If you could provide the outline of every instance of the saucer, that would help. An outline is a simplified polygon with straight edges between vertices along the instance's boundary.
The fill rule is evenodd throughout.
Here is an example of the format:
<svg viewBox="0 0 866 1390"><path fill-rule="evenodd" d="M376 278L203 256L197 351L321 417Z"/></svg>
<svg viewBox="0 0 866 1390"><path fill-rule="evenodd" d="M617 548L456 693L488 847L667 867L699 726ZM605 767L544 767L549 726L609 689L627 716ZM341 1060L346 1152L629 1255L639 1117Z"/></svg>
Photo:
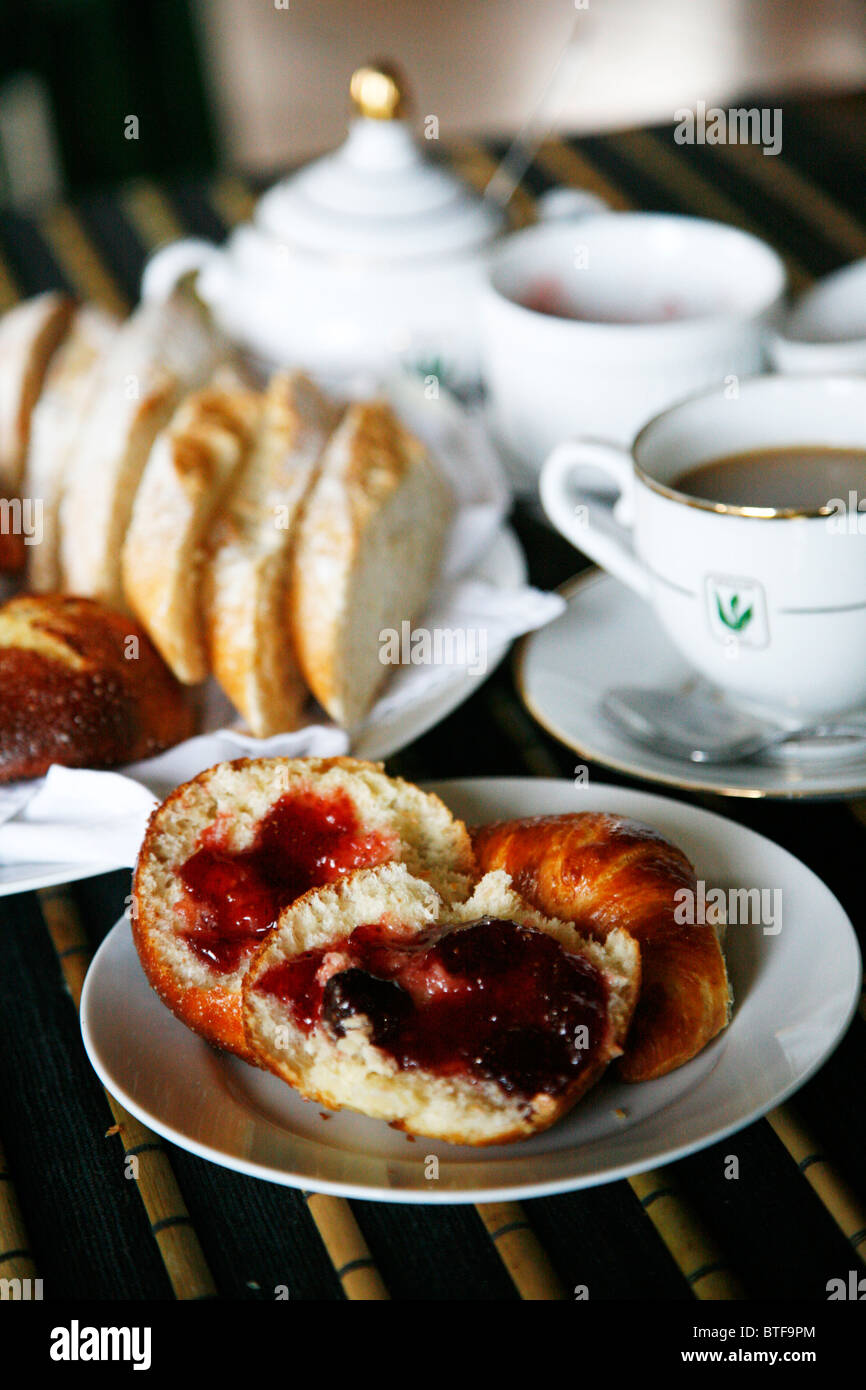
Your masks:
<svg viewBox="0 0 866 1390"><path fill-rule="evenodd" d="M825 744L814 741L724 765L700 764L659 752L632 740L607 720L601 709L602 696L613 686L636 685L680 691L691 687L697 677L667 637L648 605L612 576L592 568L560 588L569 605L559 619L522 640L516 654L516 677L520 695L530 712L546 730L583 758L638 778L688 790L754 798L852 798L866 794L866 744L857 741L847 750L836 741Z"/></svg>

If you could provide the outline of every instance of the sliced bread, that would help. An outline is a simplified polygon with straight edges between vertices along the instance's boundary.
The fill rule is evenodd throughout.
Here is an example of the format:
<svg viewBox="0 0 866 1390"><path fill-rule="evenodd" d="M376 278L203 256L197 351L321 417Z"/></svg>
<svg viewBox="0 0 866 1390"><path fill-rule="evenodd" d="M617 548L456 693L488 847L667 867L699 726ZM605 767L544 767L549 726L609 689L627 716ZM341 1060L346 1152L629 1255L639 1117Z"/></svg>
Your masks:
<svg viewBox="0 0 866 1390"><path fill-rule="evenodd" d="M61 581L59 550L59 511L68 465L76 439L88 415L99 370L118 331L118 320L96 306L84 305L75 312L68 334L48 367L42 391L33 411L26 467L22 488L23 495L42 501L42 535L39 544L28 548L28 585L35 592L49 592L59 589Z"/></svg>
<svg viewBox="0 0 866 1390"><path fill-rule="evenodd" d="M61 553L64 583L68 591L96 597L121 609L124 605L121 571L121 553L139 482L156 437L186 393L204 384L230 351L205 310L185 289L179 289L167 301L144 301L123 324L99 374L84 429L79 432L70 461L65 492L61 505Z"/></svg>
<svg viewBox="0 0 866 1390"><path fill-rule="evenodd" d="M337 422L338 408L323 396L309 379L297 373L275 375L268 388L254 446L229 491L208 536L208 557L204 567L202 605L211 670L255 736L267 737L296 727L309 694L300 673L286 617L286 594L298 512L314 478L326 440Z"/></svg>
<svg viewBox="0 0 866 1390"><path fill-rule="evenodd" d="M73 300L60 292L49 291L23 302L4 314L0 322L0 494L19 491L25 466L32 416L51 359L67 330L73 310Z"/></svg>
<svg viewBox="0 0 866 1390"><path fill-rule="evenodd" d="M136 496L122 552L122 575L125 600L143 624L177 678L192 685L206 679L209 670L207 644L202 621L200 590L205 540L226 492L250 452L262 411L262 397L255 391L209 387L193 393L183 400L168 426L156 437Z"/></svg>
<svg viewBox="0 0 866 1390"><path fill-rule="evenodd" d="M353 730L366 716L390 669L381 660L383 633L417 617L426 604L440 566L444 543L453 510L452 494L424 446L403 427L385 402L352 404L326 448L318 477L298 523L289 594L289 617L301 670L314 696L339 725Z"/></svg>

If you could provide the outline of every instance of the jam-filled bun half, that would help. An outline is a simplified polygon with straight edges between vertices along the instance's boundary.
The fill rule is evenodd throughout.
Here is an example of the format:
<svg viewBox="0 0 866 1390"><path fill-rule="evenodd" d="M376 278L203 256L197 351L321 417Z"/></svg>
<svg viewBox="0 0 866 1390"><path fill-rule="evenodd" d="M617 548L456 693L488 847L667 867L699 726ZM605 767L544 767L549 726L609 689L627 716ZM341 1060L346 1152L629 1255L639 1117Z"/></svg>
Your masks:
<svg viewBox="0 0 866 1390"><path fill-rule="evenodd" d="M244 981L244 1024L252 1057L311 1099L333 1108L348 1107L418 1135L469 1145L511 1142L543 1130L571 1108L621 1051L639 991L639 948L625 932L613 931L604 943L587 940L572 925L546 918L516 896L505 873L487 874L467 902L449 904L401 863L366 870L304 896L281 914L278 926L257 952Z"/></svg>
<svg viewBox="0 0 866 1390"><path fill-rule="evenodd" d="M135 943L149 981L177 1016L215 1045L248 1057L241 1020L241 983L253 953L286 907L306 892L360 869L399 860L449 901L466 897L474 877L474 862L467 830L438 799L401 780L387 777L378 766L346 758L329 759L245 759L217 765L176 790L153 814L138 860L133 883L132 924Z"/></svg>

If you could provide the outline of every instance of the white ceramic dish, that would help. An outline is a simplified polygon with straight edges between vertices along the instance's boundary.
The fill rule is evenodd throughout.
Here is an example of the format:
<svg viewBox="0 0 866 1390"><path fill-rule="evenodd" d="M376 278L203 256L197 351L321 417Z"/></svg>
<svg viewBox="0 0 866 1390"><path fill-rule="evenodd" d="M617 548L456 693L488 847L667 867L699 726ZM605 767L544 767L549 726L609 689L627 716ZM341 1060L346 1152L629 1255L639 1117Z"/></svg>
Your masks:
<svg viewBox="0 0 866 1390"><path fill-rule="evenodd" d="M852 466L802 505L736 506L702 498L680 480L685 472L714 459L796 447L803 441L818 439L829 448L862 452L866 414L866 381L861 376L813 377L769 375L742 381L735 397L715 390L681 401L646 424L628 451L590 438L565 441L546 460L540 478L540 499L550 521L572 544L645 600L675 646L694 669L732 700L750 703L781 722L815 723L866 705L866 541L855 506L858 475ZM599 473L617 495L616 503L597 491Z"/></svg>
<svg viewBox="0 0 866 1390"><path fill-rule="evenodd" d="M820 280L802 295L786 317L781 330L769 336L769 355L775 370L798 373L839 373L863 371L866 366L866 258L845 266Z"/></svg>
<svg viewBox="0 0 866 1390"><path fill-rule="evenodd" d="M766 936L760 927L728 927L728 961L737 1001L731 1027L694 1061L665 1078L634 1086L607 1079L552 1130L517 1145L475 1149L406 1138L383 1123L347 1112L331 1115L304 1101L279 1079L211 1049L170 1014L144 979L126 919L117 924L98 950L85 982L80 1015L85 1048L102 1082L128 1110L167 1140L219 1165L285 1185L358 1198L402 1202L453 1203L546 1195L611 1181L696 1151L741 1129L783 1101L815 1072L843 1036L856 1005L860 986L860 958L852 927L837 900L813 873L779 846L717 815L647 793L546 779L485 779L433 785L456 813L475 823L506 817L589 809L620 812L649 822L685 848L708 883L781 888L785 914L781 932ZM820 923L820 949L816 949L816 923Z"/></svg>
<svg viewBox="0 0 866 1390"><path fill-rule="evenodd" d="M695 673L681 656L646 603L611 575L592 569L561 589L569 604L565 612L544 629L522 640L517 657L517 680L522 699L539 723L586 761L596 762L636 777L683 789L756 798L848 798L866 794L866 758L862 744L816 743L803 744L796 756L782 749L763 757L725 765L698 764L663 754L631 740L605 719L600 702L607 688L631 684L677 691L695 680Z"/></svg>
<svg viewBox="0 0 866 1390"><path fill-rule="evenodd" d="M404 103L398 79L387 69L357 71L351 84L358 111L343 146L281 179L259 199L252 221L235 227L224 248L196 239L183 239L160 248L145 269L142 286L144 297L162 297L186 273L198 271L197 289L230 337L271 363L300 362L320 373L393 366L395 362L422 364L451 382L476 380L478 373L477 312L484 253L505 227L504 214L492 199L484 200L442 164L428 159L429 141L415 136L411 124L400 118Z"/></svg>
<svg viewBox="0 0 866 1390"><path fill-rule="evenodd" d="M489 411L498 437L536 474L551 449L574 436L603 439L626 447L644 423L679 399L761 370L766 332L778 315L785 286L785 267L770 246L733 227L704 219L661 213L603 212L561 222L542 223L506 238L491 253L481 305L482 374L489 392ZM562 313L545 312L526 306L540 299L558 302Z"/></svg>

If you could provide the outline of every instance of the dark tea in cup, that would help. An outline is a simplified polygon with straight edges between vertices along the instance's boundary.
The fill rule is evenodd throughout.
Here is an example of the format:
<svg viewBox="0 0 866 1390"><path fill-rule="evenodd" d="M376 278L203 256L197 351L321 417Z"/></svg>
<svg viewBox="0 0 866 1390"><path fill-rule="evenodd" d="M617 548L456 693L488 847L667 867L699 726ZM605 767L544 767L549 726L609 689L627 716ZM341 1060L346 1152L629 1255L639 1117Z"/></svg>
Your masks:
<svg viewBox="0 0 866 1390"><path fill-rule="evenodd" d="M677 476L672 483L675 490L697 499L738 508L815 512L832 509L834 501L847 500L852 492L866 500L866 449L826 446L780 446L728 454L692 467Z"/></svg>

